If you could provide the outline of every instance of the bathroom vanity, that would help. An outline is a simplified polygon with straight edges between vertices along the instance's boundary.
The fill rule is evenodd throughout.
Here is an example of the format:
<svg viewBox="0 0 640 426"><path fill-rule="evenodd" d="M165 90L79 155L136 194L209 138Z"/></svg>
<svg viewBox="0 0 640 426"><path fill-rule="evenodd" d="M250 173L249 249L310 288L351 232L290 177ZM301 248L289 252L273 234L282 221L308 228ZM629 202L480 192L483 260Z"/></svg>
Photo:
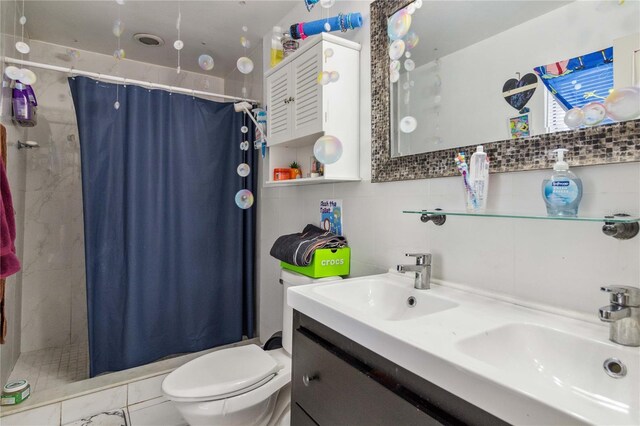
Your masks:
<svg viewBox="0 0 640 426"><path fill-rule="evenodd" d="M419 425L456 424L499 425L507 423L382 357L296 310L294 317L292 391L292 425L336 425L340 424L357 425Z"/></svg>
<svg viewBox="0 0 640 426"><path fill-rule="evenodd" d="M295 311L293 328L292 425L377 424L383 425L438 424L637 424L640 414L640 348L623 346L609 342L607 326L598 322L596 306L592 320L570 318L539 306L534 309L435 282L430 290L415 290L412 278L391 272L386 274L304 286L288 289L288 303ZM613 376L606 366L614 359L625 374Z"/></svg>

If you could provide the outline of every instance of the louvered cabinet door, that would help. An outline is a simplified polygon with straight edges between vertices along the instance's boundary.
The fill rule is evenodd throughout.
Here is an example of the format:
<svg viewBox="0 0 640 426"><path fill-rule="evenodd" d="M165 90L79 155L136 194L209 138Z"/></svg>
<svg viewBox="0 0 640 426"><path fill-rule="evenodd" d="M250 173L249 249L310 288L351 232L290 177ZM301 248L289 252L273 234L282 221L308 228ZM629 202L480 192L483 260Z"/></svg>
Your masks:
<svg viewBox="0 0 640 426"><path fill-rule="evenodd" d="M322 69L322 53L321 44L315 48L311 49L292 62L293 82L293 98L292 107L293 137L298 138L313 134L323 130L322 111L322 85L318 84L317 78Z"/></svg>
<svg viewBox="0 0 640 426"><path fill-rule="evenodd" d="M268 114L268 133L267 131L269 145L274 145L289 140L293 137L291 115L292 103L289 99L292 97L291 82L291 69L288 65L267 78Z"/></svg>

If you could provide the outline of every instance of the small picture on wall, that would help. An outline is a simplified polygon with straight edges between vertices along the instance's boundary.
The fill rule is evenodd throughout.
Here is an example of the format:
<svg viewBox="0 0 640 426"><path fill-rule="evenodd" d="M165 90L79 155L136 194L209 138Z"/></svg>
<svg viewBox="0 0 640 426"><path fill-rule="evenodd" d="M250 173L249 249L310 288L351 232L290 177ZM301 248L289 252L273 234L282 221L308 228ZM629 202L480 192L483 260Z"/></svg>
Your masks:
<svg viewBox="0 0 640 426"><path fill-rule="evenodd" d="M509 124L510 138L513 139L530 136L530 114L523 114L509 119Z"/></svg>

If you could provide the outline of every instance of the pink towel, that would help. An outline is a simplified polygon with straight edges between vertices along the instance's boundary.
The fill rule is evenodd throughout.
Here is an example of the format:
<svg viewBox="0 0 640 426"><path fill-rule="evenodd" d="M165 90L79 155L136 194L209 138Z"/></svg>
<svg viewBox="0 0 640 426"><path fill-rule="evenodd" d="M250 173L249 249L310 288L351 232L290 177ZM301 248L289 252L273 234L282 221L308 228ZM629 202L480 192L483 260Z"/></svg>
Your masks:
<svg viewBox="0 0 640 426"><path fill-rule="evenodd" d="M20 263L17 257L14 243L16 235L15 222L13 206L8 179L6 173L4 162L0 159L0 255L0 279L14 274L20 270Z"/></svg>

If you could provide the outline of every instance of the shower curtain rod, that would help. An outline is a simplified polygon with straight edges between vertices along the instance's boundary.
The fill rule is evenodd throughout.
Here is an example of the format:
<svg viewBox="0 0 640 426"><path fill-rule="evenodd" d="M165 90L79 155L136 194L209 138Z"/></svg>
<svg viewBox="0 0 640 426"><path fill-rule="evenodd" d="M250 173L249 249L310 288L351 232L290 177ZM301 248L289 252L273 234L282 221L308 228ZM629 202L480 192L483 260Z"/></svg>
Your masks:
<svg viewBox="0 0 640 426"><path fill-rule="evenodd" d="M89 77L97 79L119 83L139 85L151 89L161 89L176 93L222 98L222 99L236 101L246 101L252 103L259 104L259 101L251 99L244 98L220 94L205 91L188 89L179 87L143 81L104 74L76 69L72 67L71 68L17 59L4 56L3 61L9 64L13 64L55 71L76 75Z"/></svg>

